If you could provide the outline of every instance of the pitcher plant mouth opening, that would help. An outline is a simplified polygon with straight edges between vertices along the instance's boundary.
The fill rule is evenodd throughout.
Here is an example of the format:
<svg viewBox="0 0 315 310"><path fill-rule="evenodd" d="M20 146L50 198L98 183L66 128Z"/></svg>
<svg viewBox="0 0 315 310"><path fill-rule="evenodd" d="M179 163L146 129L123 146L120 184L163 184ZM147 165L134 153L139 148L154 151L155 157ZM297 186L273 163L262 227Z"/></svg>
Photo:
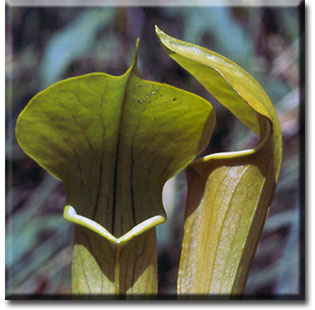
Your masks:
<svg viewBox="0 0 315 310"><path fill-rule="evenodd" d="M67 205L64 209L63 215L66 220L75 224L80 225L87 228L91 230L110 241L111 243L116 244L122 246L133 238L158 225L162 224L166 219L165 217L158 215L143 221L135 226L129 231L125 234L117 238L111 234L108 230L96 222L83 216L77 214L75 210L72 206Z"/></svg>

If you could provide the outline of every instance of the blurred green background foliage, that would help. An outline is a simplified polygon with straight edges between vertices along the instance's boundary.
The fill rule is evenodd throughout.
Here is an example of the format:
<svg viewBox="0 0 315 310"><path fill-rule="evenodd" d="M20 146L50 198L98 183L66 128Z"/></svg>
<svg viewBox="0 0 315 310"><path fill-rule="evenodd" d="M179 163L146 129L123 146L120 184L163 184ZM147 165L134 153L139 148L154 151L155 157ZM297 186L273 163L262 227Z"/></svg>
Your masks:
<svg viewBox="0 0 315 310"><path fill-rule="evenodd" d="M253 146L257 141L253 134L204 90L200 84L168 57L159 44L154 32L155 24L174 37L206 47L228 57L253 75L265 89L274 104L280 119L283 136L283 164L274 200L252 267L245 291L248 296L294 295L303 293L304 261L303 221L304 217L303 158L304 121L303 114L303 65L304 61L303 38L299 9L292 7L165 7L103 7L99 8L59 7L6 7L6 224L6 295L49 294L70 294L72 232L73 226L62 218L65 197L63 185L55 180L22 152L15 139L15 123L20 112L34 95L58 80L92 72L104 72L119 76L128 68L134 51L136 39L140 37L139 58L139 72L143 78L166 83L201 95L213 104L217 115L217 124L211 141L204 153L239 150ZM168 216L167 222L158 228L159 257L159 289L162 294L175 294L177 273L182 238L186 188L185 176L183 172L165 185L163 197Z"/></svg>

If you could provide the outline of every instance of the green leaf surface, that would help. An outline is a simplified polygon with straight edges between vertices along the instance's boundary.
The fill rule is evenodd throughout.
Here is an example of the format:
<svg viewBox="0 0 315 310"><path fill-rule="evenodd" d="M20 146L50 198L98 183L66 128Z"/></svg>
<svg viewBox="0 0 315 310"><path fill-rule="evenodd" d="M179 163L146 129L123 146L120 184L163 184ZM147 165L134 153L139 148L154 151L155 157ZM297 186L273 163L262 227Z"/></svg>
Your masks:
<svg viewBox="0 0 315 310"><path fill-rule="evenodd" d="M66 190L66 206L64 214L66 219L77 224L75 235L75 243L73 261L73 291L77 293L98 294L103 292L122 294L130 292L141 294L155 292L157 287L156 262L154 226L165 220L165 212L162 205L162 189L165 182L195 158L207 145L215 122L215 118L211 105L205 100L195 95L164 84L142 80L136 71L136 55L130 67L122 76L111 76L104 73L94 73L64 80L55 84L41 92L33 98L19 116L16 128L17 139L24 152L50 173L64 183Z"/></svg>
<svg viewBox="0 0 315 310"><path fill-rule="evenodd" d="M171 58L192 74L207 90L247 126L260 137L260 142L255 148L238 152L220 153L206 156L190 164L187 169L188 194L187 198L184 231L184 235L178 279L178 293L183 296L193 294L209 294L222 295L241 294L245 285L251 263L272 199L279 174L282 154L282 140L280 127L277 115L269 98L256 80L245 71L227 58L201 47L175 39L156 28L157 34L163 47Z"/></svg>

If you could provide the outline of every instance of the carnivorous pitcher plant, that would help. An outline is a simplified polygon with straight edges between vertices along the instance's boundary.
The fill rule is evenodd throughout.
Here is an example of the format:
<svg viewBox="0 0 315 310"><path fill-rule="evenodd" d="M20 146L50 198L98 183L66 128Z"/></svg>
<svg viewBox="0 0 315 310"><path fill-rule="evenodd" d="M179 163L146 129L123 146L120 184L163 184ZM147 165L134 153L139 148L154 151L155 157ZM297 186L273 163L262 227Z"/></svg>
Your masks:
<svg viewBox="0 0 315 310"><path fill-rule="evenodd" d="M72 266L72 293L78 295L114 296L121 298L156 298L158 293L157 272L156 226L164 222L166 217L161 198L163 186L167 180L185 168L188 186L182 250L178 275L178 298L192 298L196 295L226 295L241 294L244 288L253 256L267 216L279 175L282 151L280 126L277 115L269 98L254 78L230 60L204 48L178 40L166 34L156 27L156 32L162 46L169 56L194 77L223 105L260 138L256 147L242 151L213 154L195 159L208 145L215 123L215 113L210 103L197 95L168 85L141 79L137 69L137 41L135 55L129 68L122 76L113 76L103 73L93 73L67 79L54 84L33 97L17 119L16 137L23 151L56 178L64 183L66 194L65 219L75 224Z"/></svg>

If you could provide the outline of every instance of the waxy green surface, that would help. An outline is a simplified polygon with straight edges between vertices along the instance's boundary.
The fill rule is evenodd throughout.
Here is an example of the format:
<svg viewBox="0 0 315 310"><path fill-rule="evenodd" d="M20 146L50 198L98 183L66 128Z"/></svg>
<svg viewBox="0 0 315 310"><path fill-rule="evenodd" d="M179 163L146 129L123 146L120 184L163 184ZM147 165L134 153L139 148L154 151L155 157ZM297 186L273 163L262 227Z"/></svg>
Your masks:
<svg viewBox="0 0 315 310"><path fill-rule="evenodd" d="M73 293L84 294L129 294L155 294L157 289L155 225L164 221L165 217L161 196L163 186L166 181L181 170L190 162L207 146L216 119L211 106L205 99L165 84L142 80L136 71L136 55L128 71L120 76L111 76L104 73L94 73L68 79L57 83L41 92L33 98L22 112L17 121L16 132L17 139L24 152L50 173L64 183L66 190L66 204L64 215L66 219L76 223L72 273Z"/></svg>
<svg viewBox="0 0 315 310"><path fill-rule="evenodd" d="M222 295L241 294L245 286L249 270L272 199L279 174L282 154L282 139L278 117L269 98L255 79L233 62L222 56L199 46L175 39L156 28L157 34L163 47L171 58L194 76L216 99L227 108L249 128L261 138L258 146L252 149L236 152L212 154L197 160L189 165L187 169L188 194L187 198L183 241L178 280L178 293L184 298L199 295Z"/></svg>

